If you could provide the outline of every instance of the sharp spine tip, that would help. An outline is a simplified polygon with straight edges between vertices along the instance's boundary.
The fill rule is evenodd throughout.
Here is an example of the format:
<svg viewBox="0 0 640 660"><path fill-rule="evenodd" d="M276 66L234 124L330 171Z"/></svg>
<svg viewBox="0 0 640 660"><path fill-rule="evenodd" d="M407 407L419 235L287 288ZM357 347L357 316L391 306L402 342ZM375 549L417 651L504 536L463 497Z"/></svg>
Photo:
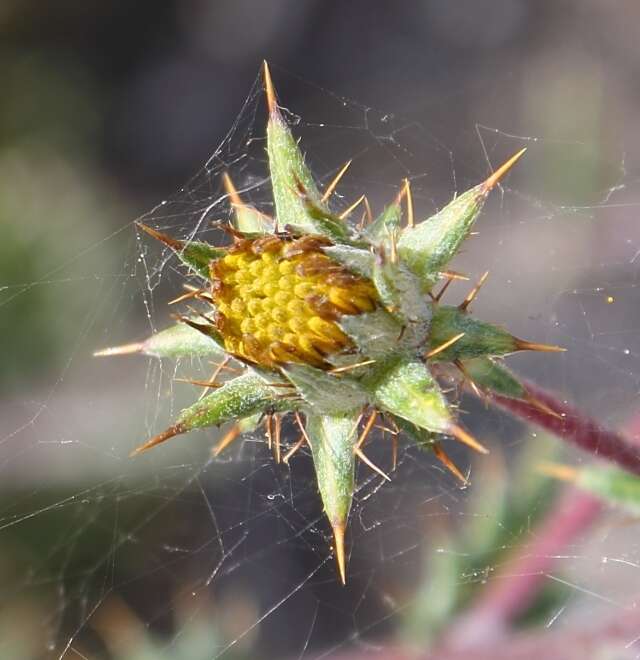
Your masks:
<svg viewBox="0 0 640 660"><path fill-rule="evenodd" d="M426 355L426 359L430 359L451 346L461 339L465 336L465 332L461 332L443 343L439 346L429 351Z"/></svg>
<svg viewBox="0 0 640 660"><path fill-rule="evenodd" d="M225 434L213 450L212 453L214 457L216 457L237 438L238 438L241 433L240 425L236 424Z"/></svg>
<svg viewBox="0 0 640 660"><path fill-rule="evenodd" d="M433 445L433 451L436 458L465 486L470 485L467 479L442 448L438 442Z"/></svg>
<svg viewBox="0 0 640 660"><path fill-rule="evenodd" d="M235 186L228 172L223 172L223 183L225 191L229 197L230 203L234 206L243 206L243 203Z"/></svg>
<svg viewBox="0 0 640 660"><path fill-rule="evenodd" d="M321 203L325 203L329 198L332 194L340 181L352 163L352 158L344 164L330 183L327 187L320 200Z"/></svg>
<svg viewBox="0 0 640 660"><path fill-rule="evenodd" d="M483 274L476 284L471 290L464 300L458 307L459 311L465 312L471 304L474 301L489 275L489 271L487 269Z"/></svg>
<svg viewBox="0 0 640 660"><path fill-rule="evenodd" d="M182 250L184 246L184 242L176 239L168 235L158 231L141 222L136 221L136 226L157 240L158 240L172 249L176 251Z"/></svg>
<svg viewBox="0 0 640 660"><path fill-rule="evenodd" d="M527 149L526 147L516 153L497 169L481 184L484 193L487 194L493 189L523 155Z"/></svg>
<svg viewBox="0 0 640 660"><path fill-rule="evenodd" d="M143 352L144 348L144 344L142 342L132 343L120 346L110 347L93 352L93 357L108 357L112 356L139 353Z"/></svg>
<svg viewBox="0 0 640 660"><path fill-rule="evenodd" d="M536 409L557 419L562 420L564 419L563 415L555 410L539 399L527 392L524 400L531 406Z"/></svg>
<svg viewBox="0 0 640 660"><path fill-rule="evenodd" d="M270 72L269 65L265 59L263 62L263 70L264 86L266 95L268 111L271 116L278 112L276 96Z"/></svg>
<svg viewBox="0 0 640 660"><path fill-rule="evenodd" d="M539 343L531 342L517 338L513 338L516 346L516 350L521 351L527 350L541 352L566 352L566 348L558 346Z"/></svg>
<svg viewBox="0 0 640 660"><path fill-rule="evenodd" d="M162 443L169 439L186 431L184 427L179 424L175 424L164 431L148 440L147 442L133 450L129 455L130 458L137 456L137 455L146 451L157 445Z"/></svg>
<svg viewBox="0 0 640 660"><path fill-rule="evenodd" d="M346 586L346 571L345 548L344 541L346 524L341 521L336 523L332 523L332 526L334 538L336 560L338 567L341 583Z"/></svg>
<svg viewBox="0 0 640 660"><path fill-rule="evenodd" d="M404 186L406 202L407 222L407 228L414 228L414 214L413 201L410 182L408 178L404 178Z"/></svg>
<svg viewBox="0 0 640 660"><path fill-rule="evenodd" d="M473 449L479 453L484 454L488 454L489 450L464 429L456 424L451 424L448 429L447 432L457 439L459 441Z"/></svg>

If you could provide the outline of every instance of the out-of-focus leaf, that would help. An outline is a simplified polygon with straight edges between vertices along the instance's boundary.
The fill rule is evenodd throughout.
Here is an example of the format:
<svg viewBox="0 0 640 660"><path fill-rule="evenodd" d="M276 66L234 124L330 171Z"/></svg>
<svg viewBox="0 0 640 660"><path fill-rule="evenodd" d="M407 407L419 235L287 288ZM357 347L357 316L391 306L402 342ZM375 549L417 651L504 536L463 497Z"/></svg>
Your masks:
<svg viewBox="0 0 640 660"><path fill-rule="evenodd" d="M410 643L418 644L421 650L432 641L454 613L458 604L460 593L460 577L463 570L463 556L457 551L455 538L440 532L424 552L425 575L420 582L420 586L404 616L403 633Z"/></svg>
<svg viewBox="0 0 640 660"><path fill-rule="evenodd" d="M577 467L550 463L540 465L542 472L559 479L572 482L577 486L599 497L611 505L619 507L634 516L640 515L640 477L615 467L596 465Z"/></svg>

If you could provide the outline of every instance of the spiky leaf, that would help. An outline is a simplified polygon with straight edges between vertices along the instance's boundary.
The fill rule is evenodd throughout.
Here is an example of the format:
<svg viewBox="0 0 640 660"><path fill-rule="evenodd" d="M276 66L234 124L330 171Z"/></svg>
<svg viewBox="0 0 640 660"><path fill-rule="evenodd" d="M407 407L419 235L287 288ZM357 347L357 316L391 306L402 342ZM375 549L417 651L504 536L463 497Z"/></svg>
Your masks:
<svg viewBox="0 0 640 660"><path fill-rule="evenodd" d="M252 235L260 235L272 232L272 227L266 216L253 207L246 205L235 207L235 212L233 222L235 228L243 234Z"/></svg>
<svg viewBox="0 0 640 660"><path fill-rule="evenodd" d="M640 477L618 468L601 465L593 465L577 468L561 465L551 464L542 466L542 471L552 476L575 483L579 487L601 498L605 501L626 511L632 515L636 516L640 515Z"/></svg>
<svg viewBox="0 0 640 660"><path fill-rule="evenodd" d="M398 251L404 261L420 278L426 288L431 288L438 278L438 273L443 270L459 249L461 244L468 235L484 204L487 192L483 183L457 197L436 214L412 228L407 228L402 232L398 245Z"/></svg>
<svg viewBox="0 0 640 660"><path fill-rule="evenodd" d="M447 432L450 426L450 416L445 399L437 383L423 363L414 359L401 357L380 368L376 374L367 384L375 401L380 408L388 411L426 430L437 432Z"/></svg>
<svg viewBox="0 0 640 660"><path fill-rule="evenodd" d="M389 357L390 353L395 352L403 335L403 328L401 323L384 309L379 309L373 312L350 316L344 316L339 320L339 325L349 337L353 339L363 355L375 359Z"/></svg>
<svg viewBox="0 0 640 660"><path fill-rule="evenodd" d="M345 225L319 213L310 213L310 201L316 209L324 210L316 184L304 161L303 155L288 126L279 111L271 111L267 129L267 146L273 195L278 223L280 227L290 226L295 230L326 235L334 239L343 239L347 237L347 231Z"/></svg>
<svg viewBox="0 0 640 660"><path fill-rule="evenodd" d="M245 417L264 411L274 406L285 409L289 407L285 400L277 399L274 389L265 384L263 379L252 373L247 373L228 381L221 387L183 411L178 418L178 424L182 426L187 430L218 425L228 421L234 420L239 417Z"/></svg>
<svg viewBox="0 0 640 660"><path fill-rule="evenodd" d="M448 348L431 358L437 362L452 362L456 360L467 360L472 358L490 356L502 356L518 350L519 345L516 339L507 331L495 325L478 320L456 307L441 305L434 305L429 341L431 350L437 348L456 335L464 333L463 337Z"/></svg>
<svg viewBox="0 0 640 660"><path fill-rule="evenodd" d="M165 234L138 221L137 226L145 232L161 242L172 250L182 262L186 266L192 270L195 274L208 281L209 277L209 266L211 261L226 255L226 250L215 247L205 242L192 240L182 241Z"/></svg>
<svg viewBox="0 0 640 660"><path fill-rule="evenodd" d="M375 219L373 223L368 226L363 233L365 237L375 243L382 241L387 241L391 236L399 230L401 221L401 207L399 201L395 201L386 207L380 215Z"/></svg>
<svg viewBox="0 0 640 660"><path fill-rule="evenodd" d="M226 354L221 346L212 338L184 323L178 323L151 336L142 343L142 353L161 358L223 358Z"/></svg>
<svg viewBox="0 0 640 660"><path fill-rule="evenodd" d="M463 362L466 371L469 376L478 387L492 392L499 395L517 399L524 399L527 395L527 391L514 374L503 365L498 363L490 358L482 357Z"/></svg>
<svg viewBox="0 0 640 660"><path fill-rule="evenodd" d="M356 437L358 416L356 411L342 415L307 415L306 431L311 447L318 486L326 514L333 529L336 542L336 553L343 583L345 580L344 557L344 531L346 526L354 492L354 477L355 463L354 446Z"/></svg>
<svg viewBox="0 0 640 660"><path fill-rule="evenodd" d="M300 395L311 409L312 412L318 413L339 414L359 407L366 403L366 395L355 380L345 377L339 378L331 375L324 371L302 364L290 364L282 369L289 381L295 385Z"/></svg>
<svg viewBox="0 0 640 660"><path fill-rule="evenodd" d="M381 300L386 308L410 323L424 324L424 333L428 328L428 323L431 316L431 308L420 289L420 284L415 275L400 263L394 263L388 260L374 262L372 277Z"/></svg>

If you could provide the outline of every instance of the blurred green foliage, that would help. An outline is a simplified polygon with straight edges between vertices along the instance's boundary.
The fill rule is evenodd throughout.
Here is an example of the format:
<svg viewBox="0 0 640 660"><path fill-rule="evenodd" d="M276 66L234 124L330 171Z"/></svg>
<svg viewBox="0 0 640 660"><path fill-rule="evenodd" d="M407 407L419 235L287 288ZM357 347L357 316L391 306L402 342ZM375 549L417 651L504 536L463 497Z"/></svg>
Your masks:
<svg viewBox="0 0 640 660"><path fill-rule="evenodd" d="M510 465L505 465L505 459L494 453L488 457L483 457L474 464L471 496L466 499L466 508L457 519L457 525L451 517L436 517L424 539L426 544L423 550L423 578L411 604L403 618L403 638L422 649L434 642L452 619L472 601L474 596L491 577L495 566L499 565L522 544L529 530L542 518L553 502L555 489L549 487L549 480L534 469L537 462L551 458L558 451L557 442L552 438L539 435L533 443L528 436ZM538 623L563 601L564 589L554 583L544 589L522 620L528 624Z"/></svg>
<svg viewBox="0 0 640 660"><path fill-rule="evenodd" d="M0 65L0 75L3 81L3 102L0 111L0 225L2 232L0 243L0 345L4 346L0 385L9 390L20 390L38 374L40 378L50 370L59 370L72 352L80 337L91 331L87 321L99 295L121 268L121 245L117 239L100 244L100 249L94 249L115 224L127 223L129 217L124 204L95 165L95 146L92 142L99 119L98 101L89 84L73 66L59 67L35 56L6 56Z"/></svg>

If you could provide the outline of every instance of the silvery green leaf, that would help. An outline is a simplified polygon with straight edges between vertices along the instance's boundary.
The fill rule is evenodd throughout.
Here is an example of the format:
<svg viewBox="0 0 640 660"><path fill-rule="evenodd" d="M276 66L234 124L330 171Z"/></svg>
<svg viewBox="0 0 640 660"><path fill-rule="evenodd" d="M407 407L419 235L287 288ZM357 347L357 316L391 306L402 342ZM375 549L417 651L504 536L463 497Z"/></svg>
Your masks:
<svg viewBox="0 0 640 660"><path fill-rule="evenodd" d="M367 250L343 244L339 244L323 248L323 251L330 257L343 265L353 272L366 278L371 279L373 267L374 256Z"/></svg>
<svg viewBox="0 0 640 660"><path fill-rule="evenodd" d="M205 333L191 326L186 322L182 322L158 332L141 342L108 348L97 351L93 355L102 357L138 353L155 357L176 359L185 358L222 358L226 355L216 331L212 328Z"/></svg>
<svg viewBox="0 0 640 660"><path fill-rule="evenodd" d="M601 498L610 504L619 507L633 516L638 516L640 512L640 477L619 468L602 465L591 465L575 468L571 466L552 464L542 464L542 472L558 478L572 482L577 486Z"/></svg>
<svg viewBox="0 0 640 660"><path fill-rule="evenodd" d="M327 210L327 217L310 212L310 201L316 209L325 210L318 190L314 180L304 161L304 156L280 112L276 109L270 113L267 129L267 147L272 187L278 225L282 227L289 226L301 232L322 234L336 240L346 238L348 234L346 227L342 222L336 222L331 219Z"/></svg>
<svg viewBox="0 0 640 660"><path fill-rule="evenodd" d="M246 236L251 235L260 236L273 231L272 223L266 216L253 207L246 205L243 205L234 207L234 216L233 221L235 228Z"/></svg>
<svg viewBox="0 0 640 660"><path fill-rule="evenodd" d="M211 261L220 258L226 254L226 249L215 247L205 242L192 240L179 240L161 232L140 222L136 222L137 226L145 232L171 249L181 261L195 273L203 279L209 281L209 268Z"/></svg>
<svg viewBox="0 0 640 660"><path fill-rule="evenodd" d="M236 422L240 419L267 412L283 412L295 409L296 403L287 398L283 398L272 387L268 386L258 374L249 371L229 381L181 412L174 424L136 449L133 454L139 454L175 436L195 429L221 425L227 422Z"/></svg>
<svg viewBox="0 0 640 660"><path fill-rule="evenodd" d="M346 523L354 490L354 471L355 461L354 448L357 437L357 426L358 412L352 411L341 415L322 415L308 414L306 422L306 432L309 438L319 487L326 514L332 525Z"/></svg>
<svg viewBox="0 0 640 660"><path fill-rule="evenodd" d="M483 357L464 361L464 365L465 369L469 376L479 388L488 390L494 393L511 398L522 399L526 398L527 392L525 388L512 373L503 365L498 363L490 358Z"/></svg>
<svg viewBox="0 0 640 660"><path fill-rule="evenodd" d="M390 412L428 431L446 433L452 423L446 400L432 375L421 361L401 357L389 361L389 363L380 367L379 371L364 383L377 405L382 409Z"/></svg>
<svg viewBox="0 0 640 660"><path fill-rule="evenodd" d="M392 352L396 352L403 333L403 327L401 323L384 309L378 309L372 312L355 315L344 315L338 323L342 329L354 342L359 348L363 355L374 359L385 358Z"/></svg>
<svg viewBox="0 0 640 660"><path fill-rule="evenodd" d="M409 323L425 323L424 332L428 329L428 323L431 317L431 307L427 302L426 297L422 291L418 278L400 263L394 263L386 259L381 259L374 262L372 278L383 305L389 310Z"/></svg>
<svg viewBox="0 0 640 660"><path fill-rule="evenodd" d="M342 583L346 583L346 565L344 536L355 487L354 482L355 458L354 448L357 437L358 411L353 411L342 415L307 415L306 434L311 447L317 482L326 515L331 525L335 541L335 552Z"/></svg>
<svg viewBox="0 0 640 660"><path fill-rule="evenodd" d="M424 288L429 289L437 282L440 273L454 256L469 233L484 204L487 193L485 185L481 184L457 197L436 214L413 227L408 227L403 230L398 241L398 251L401 257L409 267L422 281Z"/></svg>
<svg viewBox="0 0 640 660"><path fill-rule="evenodd" d="M247 417L270 410L286 410L291 408L290 402L285 399L280 399L274 389L265 384L261 377L252 373L246 373L228 381L223 385L188 408L182 411L178 418L177 424L184 428L183 432L192 429L219 425L225 422Z"/></svg>
<svg viewBox="0 0 640 660"><path fill-rule="evenodd" d="M212 336L208 336L184 323L179 323L149 337L142 345L142 353L161 358L190 358L197 357L202 358L206 357L223 358L226 354L221 346Z"/></svg>
<svg viewBox="0 0 640 660"><path fill-rule="evenodd" d="M449 362L487 356L502 356L518 350L519 344L510 333L498 326L478 320L456 307L443 305L433 305L433 314L429 339L430 349L434 349L442 345L448 340L461 333L465 333L463 337L448 348L431 358L434 362Z"/></svg>
<svg viewBox="0 0 640 660"><path fill-rule="evenodd" d="M401 221L401 205L396 201L385 208L381 214L363 231L363 235L368 239L375 243L389 239L391 235L399 230Z"/></svg>
<svg viewBox="0 0 640 660"><path fill-rule="evenodd" d="M289 364L281 369L286 376L296 387L299 394L314 414L340 414L363 406L367 400L366 395L361 389L358 382L344 376L339 377L318 369L302 364Z"/></svg>

